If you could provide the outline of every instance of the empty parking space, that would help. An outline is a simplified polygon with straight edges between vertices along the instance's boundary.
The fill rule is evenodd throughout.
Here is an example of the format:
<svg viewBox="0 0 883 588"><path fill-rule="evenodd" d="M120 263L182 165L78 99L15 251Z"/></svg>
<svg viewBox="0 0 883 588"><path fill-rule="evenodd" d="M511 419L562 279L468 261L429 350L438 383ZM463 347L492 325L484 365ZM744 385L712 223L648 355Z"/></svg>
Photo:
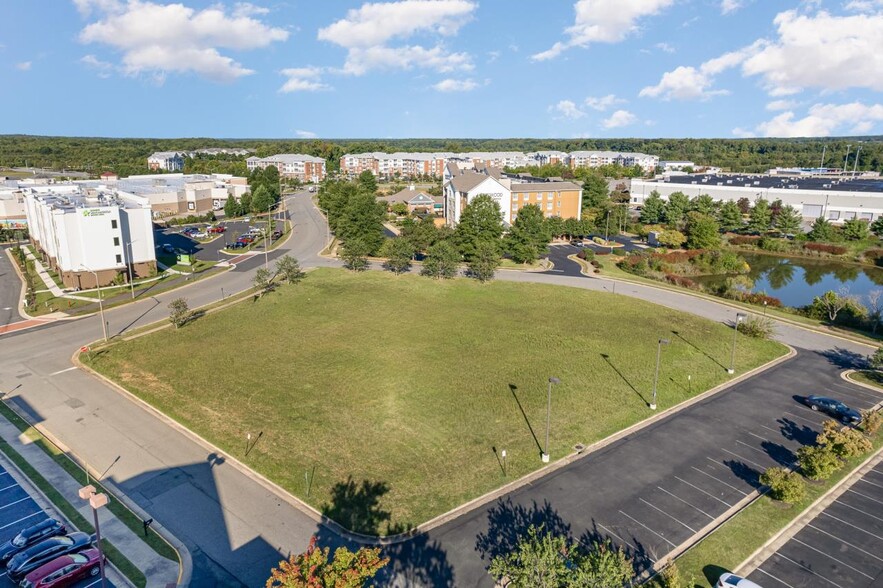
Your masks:
<svg viewBox="0 0 883 588"><path fill-rule="evenodd" d="M883 585L883 485L874 482L883 479L883 464L878 464L809 523L750 575L750 579L764 586L836 586L844 588L869 588Z"/></svg>

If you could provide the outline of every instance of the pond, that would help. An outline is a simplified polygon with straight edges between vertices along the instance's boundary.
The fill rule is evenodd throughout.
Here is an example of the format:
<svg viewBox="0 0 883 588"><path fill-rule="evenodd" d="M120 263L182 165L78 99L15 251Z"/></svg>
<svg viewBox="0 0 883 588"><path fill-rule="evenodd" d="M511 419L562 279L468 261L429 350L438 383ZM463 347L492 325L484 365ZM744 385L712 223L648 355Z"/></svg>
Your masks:
<svg viewBox="0 0 883 588"><path fill-rule="evenodd" d="M850 294L864 298L870 290L883 289L883 269L844 264L825 260L794 258L757 254L741 254L752 268L747 277L753 282L752 291L765 293L781 300L784 306L798 307L810 304L813 298L829 290L838 291L842 288L847 287ZM722 283L727 278L720 276L705 276L696 280L704 285L713 287Z"/></svg>

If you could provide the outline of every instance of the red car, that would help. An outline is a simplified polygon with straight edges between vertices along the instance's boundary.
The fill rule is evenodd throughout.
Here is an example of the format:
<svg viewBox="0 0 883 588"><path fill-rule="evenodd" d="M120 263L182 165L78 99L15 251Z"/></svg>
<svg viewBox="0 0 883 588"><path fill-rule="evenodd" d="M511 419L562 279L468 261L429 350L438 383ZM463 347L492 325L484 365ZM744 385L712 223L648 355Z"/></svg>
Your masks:
<svg viewBox="0 0 883 588"><path fill-rule="evenodd" d="M246 243L244 244L249 244L253 242L255 240L250 236L242 236L237 239L238 242Z"/></svg>
<svg viewBox="0 0 883 588"><path fill-rule="evenodd" d="M226 231L226 227L222 226L214 226L216 227L211 227L208 229L208 233L213 234L220 234L225 232Z"/></svg>
<svg viewBox="0 0 883 588"><path fill-rule="evenodd" d="M70 586L85 578L98 576L100 572L99 551L95 548L90 548L77 553L61 556L47 563L26 575L20 584L20 588L60 588Z"/></svg>

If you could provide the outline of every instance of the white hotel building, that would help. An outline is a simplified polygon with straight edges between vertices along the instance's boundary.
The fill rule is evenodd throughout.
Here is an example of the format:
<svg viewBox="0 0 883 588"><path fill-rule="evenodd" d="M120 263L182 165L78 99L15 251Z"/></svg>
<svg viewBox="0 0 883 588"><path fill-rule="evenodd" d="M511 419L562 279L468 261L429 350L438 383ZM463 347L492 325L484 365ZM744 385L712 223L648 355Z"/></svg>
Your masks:
<svg viewBox="0 0 883 588"><path fill-rule="evenodd" d="M303 182L317 183L323 181L327 173L325 160L321 158L303 154L279 154L263 158L251 157L246 159L247 168L250 172L256 169L265 169L270 166L275 166L279 172L280 176L286 178L295 178Z"/></svg>
<svg viewBox="0 0 883 588"><path fill-rule="evenodd" d="M127 278L131 270L133 277L144 277L156 271L156 261L150 203L146 199L68 184L40 186L25 189L24 193L30 237L32 242L45 262L58 273L66 288L85 289L110 284L121 275Z"/></svg>

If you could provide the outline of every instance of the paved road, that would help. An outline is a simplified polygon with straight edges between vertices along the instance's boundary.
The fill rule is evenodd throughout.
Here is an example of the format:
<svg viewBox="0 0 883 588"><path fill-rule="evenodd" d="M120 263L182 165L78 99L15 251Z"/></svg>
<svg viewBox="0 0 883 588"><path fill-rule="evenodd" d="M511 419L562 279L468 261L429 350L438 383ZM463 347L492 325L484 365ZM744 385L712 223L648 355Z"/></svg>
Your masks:
<svg viewBox="0 0 883 588"><path fill-rule="evenodd" d="M750 469L774 462L780 451L768 453L764 441L793 451L792 429L815 426L814 413L808 423L786 414L803 415L791 396L799 387L817 389L824 381L834 387L837 368L868 353L867 348L782 324L776 336L806 351L768 376L764 375L649 428L512 494L502 505L480 508L448 525L389 550L395 561L386 571L398 585L489 585L477 543L496 507L507 530L529 514L535 500L541 509L549 501L549 516L556 514L576 535L588 530L596 522L641 550L646 564L667 552L688 531L751 488L751 473L724 462L742 459ZM0 358L0 389L9 390L21 383L12 400L91 464L109 464L119 455L123 456L111 472L112 481L186 543L194 556L194 585L262 585L268 569L289 552L302 550L314 532L334 543L329 531L202 446L92 377L70 367L70 353L89 339L100 337L100 318L92 317L2 337L4 352ZM167 316L167 303L174 297L185 296L194 308L248 287L254 269L264 263L262 254L239 265L237 269L184 288L107 312L111 335ZM295 230L290 241L269 255L274 258L287 252L296 256L304 267L339 264L317 256L326 238L324 221L303 193L288 200ZM731 321L735 311L718 303L646 286L619 283L616 294L637 297L719 321ZM613 289L610 280L562 275L500 271L500 280L541 282L603 291ZM709 475L722 477L726 484L713 491ZM794 418L793 426L775 422L784 418ZM856 394L848 384L842 394ZM759 433L760 423L773 430ZM479 544L489 550L494 540ZM712 499L693 487L716 495Z"/></svg>
<svg viewBox="0 0 883 588"><path fill-rule="evenodd" d="M753 581L768 588L800 588L816 586L838 586L844 588L871 588L883 586L883 462L880 462L747 577Z"/></svg>
<svg viewBox="0 0 883 588"><path fill-rule="evenodd" d="M0 248L0 327L19 321L23 318L18 311L18 304L21 291L21 282L17 276L13 263L10 259L5 248Z"/></svg>

